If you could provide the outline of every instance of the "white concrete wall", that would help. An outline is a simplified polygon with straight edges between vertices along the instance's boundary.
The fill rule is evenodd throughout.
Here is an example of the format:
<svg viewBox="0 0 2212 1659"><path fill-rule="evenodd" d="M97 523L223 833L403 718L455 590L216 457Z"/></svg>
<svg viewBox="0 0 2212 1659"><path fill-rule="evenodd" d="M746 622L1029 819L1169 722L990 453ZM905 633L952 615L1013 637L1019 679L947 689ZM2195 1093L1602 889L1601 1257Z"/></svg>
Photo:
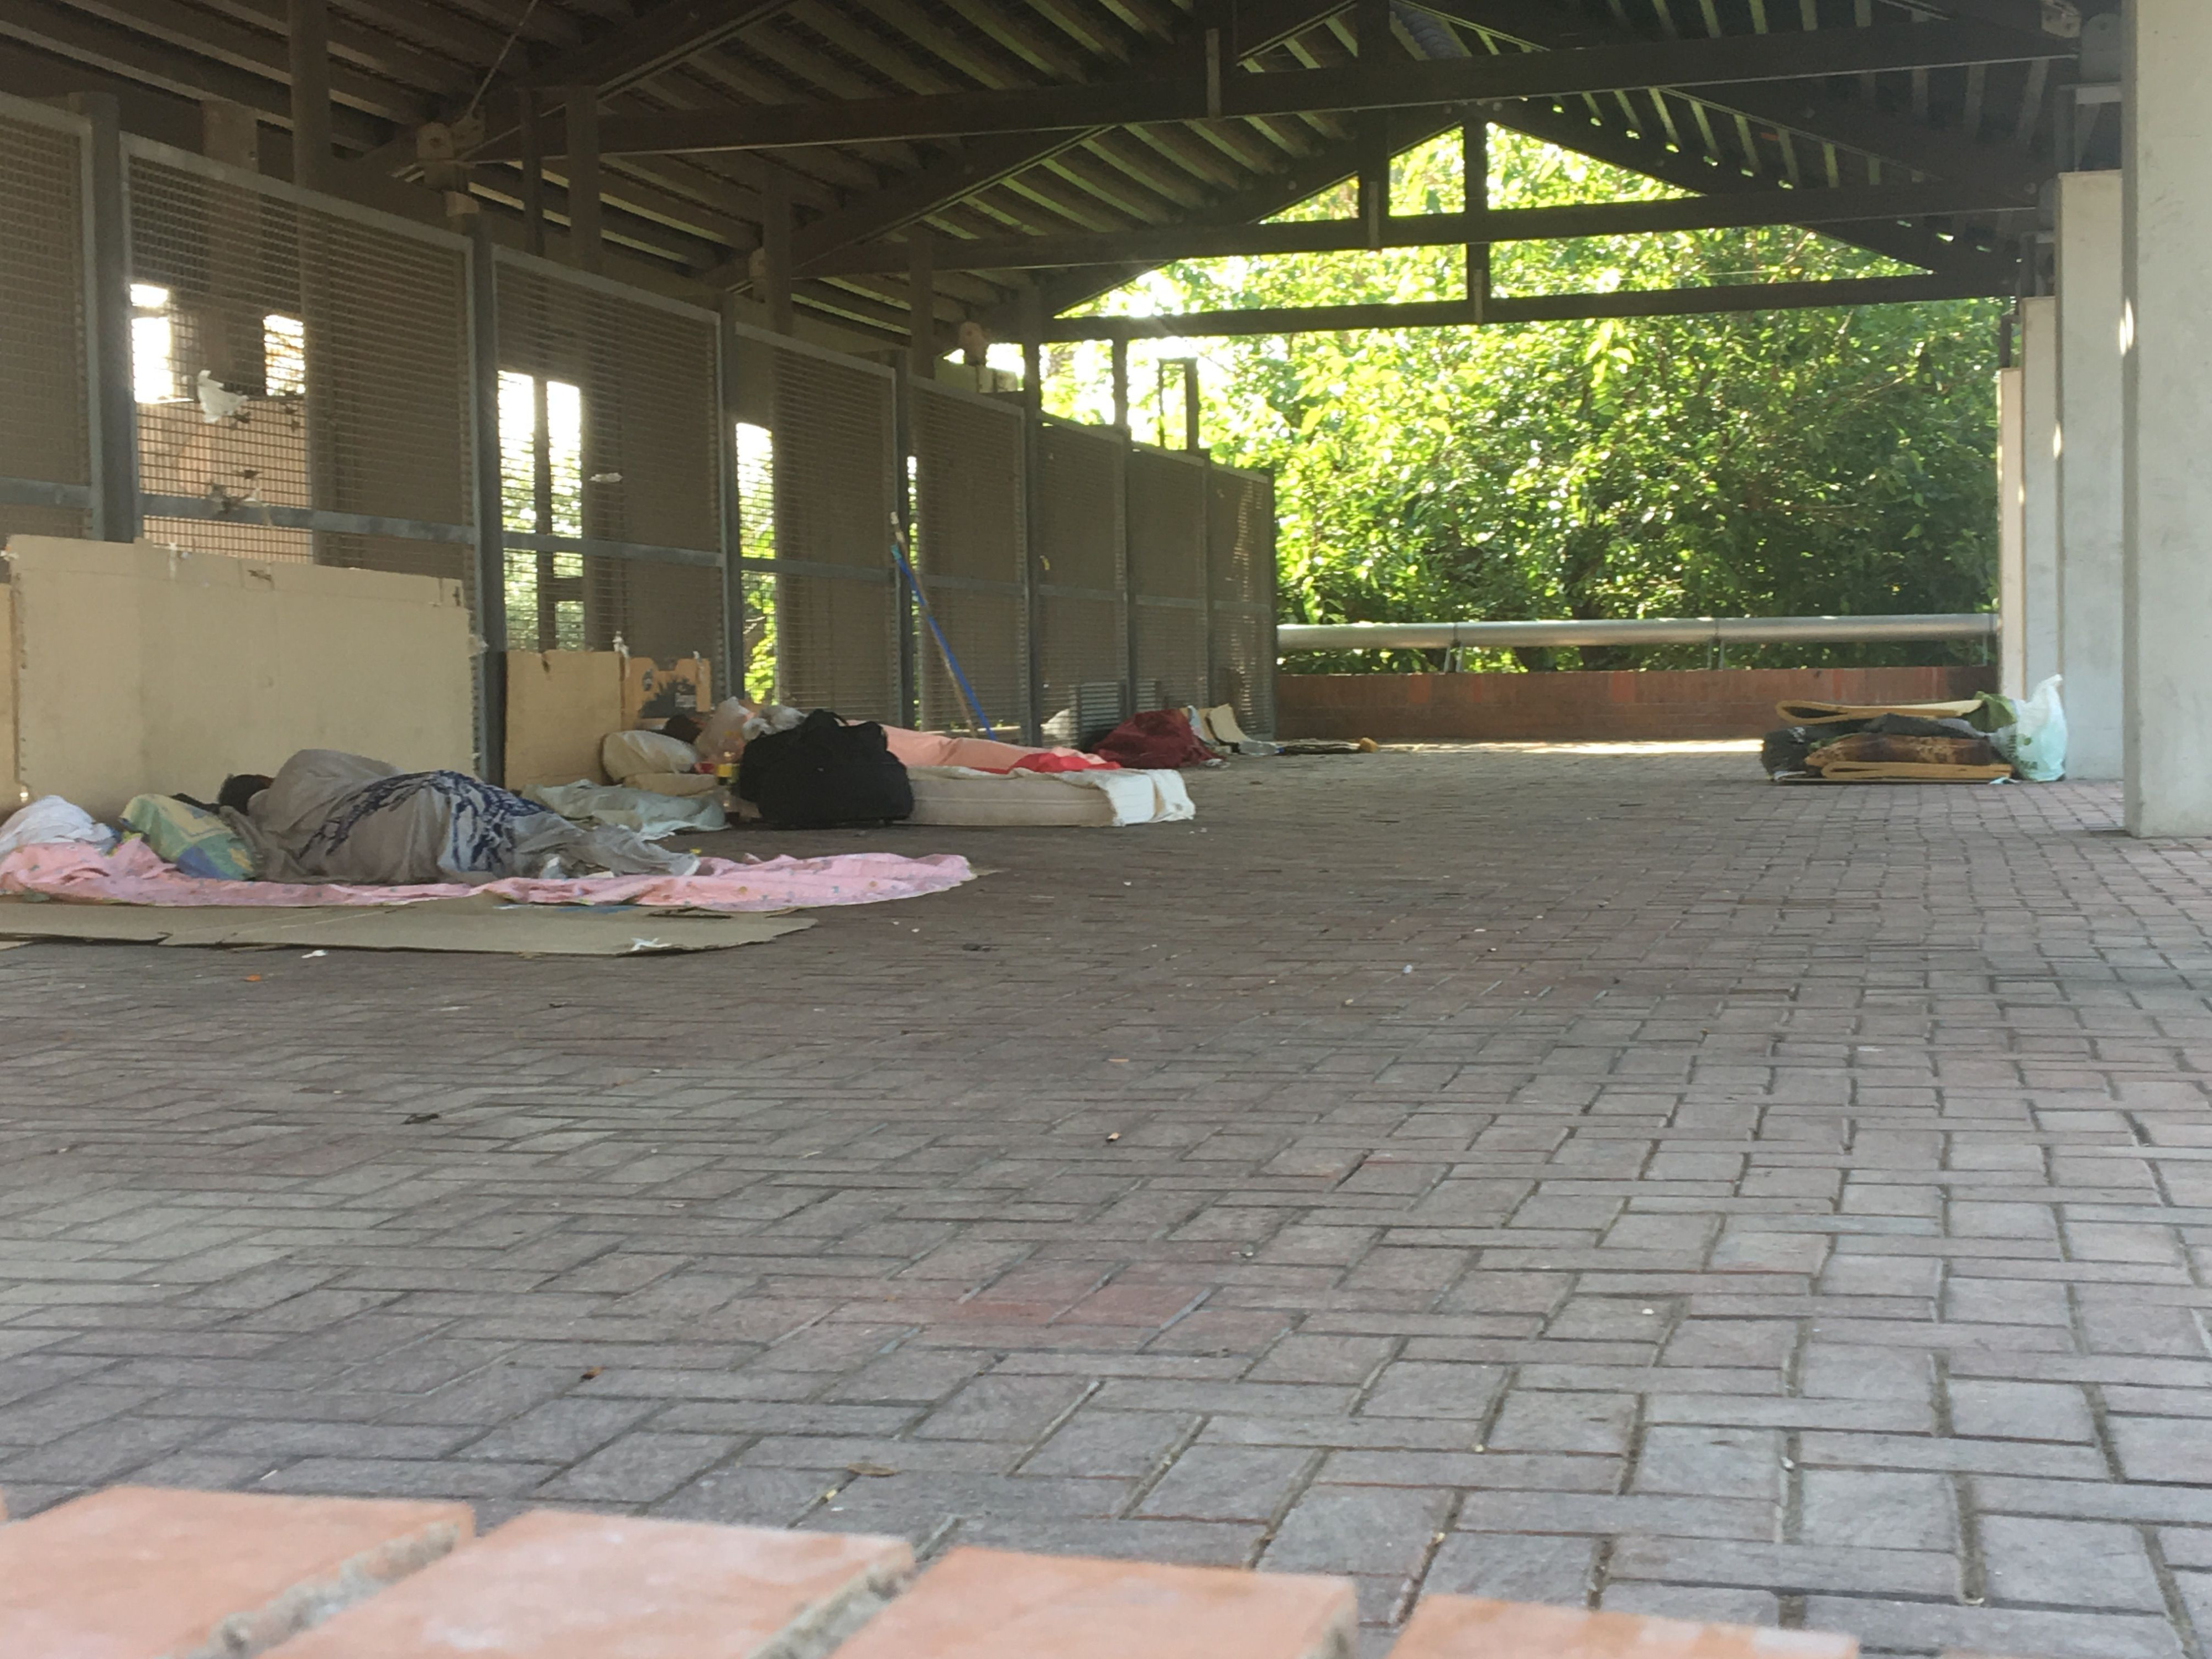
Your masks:
<svg viewBox="0 0 2212 1659"><path fill-rule="evenodd" d="M275 771L295 750L319 746L362 752L410 770L474 766L472 629L458 585L426 576L176 553L162 547L17 536L9 544L18 655L15 678L20 780L34 795L58 793L98 816L112 817L137 793L185 793L209 799L227 774Z"/></svg>
<svg viewBox="0 0 2212 1659"><path fill-rule="evenodd" d="M2024 300L2021 304L2023 445L2022 674L2026 690L2060 671L2058 560L2059 510L2057 453L2058 439L2058 320L2056 298L2045 296Z"/></svg>
<svg viewBox="0 0 2212 1659"><path fill-rule="evenodd" d="M2125 459L2124 616L2127 829L2145 836L2212 836L2212 300L2205 282L2212 264L2212 5L2207 0L2128 0L2126 58L2124 229L2126 352L2124 362Z"/></svg>
<svg viewBox="0 0 2212 1659"><path fill-rule="evenodd" d="M1997 383L1999 422L1998 483L2000 540L1999 546L2000 691L2015 699L2025 695L2025 519L2023 371L2014 368L1999 370Z"/></svg>
<svg viewBox="0 0 2212 1659"><path fill-rule="evenodd" d="M2124 306L2121 250L2123 187L2119 173L2067 173L2058 179L2057 208L2059 430L2059 659L2069 732L2068 775L2086 780L2118 781L2124 771L2123 568L2124 464L2120 337Z"/></svg>

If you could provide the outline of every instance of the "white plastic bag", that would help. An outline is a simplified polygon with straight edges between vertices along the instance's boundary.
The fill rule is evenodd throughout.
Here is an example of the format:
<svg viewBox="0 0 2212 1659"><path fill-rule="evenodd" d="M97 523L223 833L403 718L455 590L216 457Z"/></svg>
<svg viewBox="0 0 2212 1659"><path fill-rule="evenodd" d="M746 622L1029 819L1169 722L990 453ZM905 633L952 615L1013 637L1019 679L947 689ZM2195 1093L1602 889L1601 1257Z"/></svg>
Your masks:
<svg viewBox="0 0 2212 1659"><path fill-rule="evenodd" d="M2028 699L2018 705L2018 718L2007 757L2026 781L2042 782L2060 781L2065 774L2067 728L2059 694L2063 678L2055 674L2040 684Z"/></svg>
<svg viewBox="0 0 2212 1659"><path fill-rule="evenodd" d="M99 823L81 809L58 796L46 796L34 800L0 823L0 858L25 846L75 842L91 845L103 852L112 850L118 839L116 831Z"/></svg>

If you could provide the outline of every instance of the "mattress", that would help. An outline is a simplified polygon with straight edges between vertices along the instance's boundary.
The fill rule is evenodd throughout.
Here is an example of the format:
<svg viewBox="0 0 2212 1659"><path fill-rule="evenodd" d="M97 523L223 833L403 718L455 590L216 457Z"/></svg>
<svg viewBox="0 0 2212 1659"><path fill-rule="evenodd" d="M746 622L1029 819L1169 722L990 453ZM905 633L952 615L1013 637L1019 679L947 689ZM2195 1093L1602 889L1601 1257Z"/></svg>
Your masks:
<svg viewBox="0 0 2212 1659"><path fill-rule="evenodd" d="M1185 821L1196 816L1181 775L1173 771L1131 770L1044 774L1020 771L1001 774L956 767L909 767L908 773L916 806L908 823L921 825L975 827L1118 827L1146 823Z"/></svg>

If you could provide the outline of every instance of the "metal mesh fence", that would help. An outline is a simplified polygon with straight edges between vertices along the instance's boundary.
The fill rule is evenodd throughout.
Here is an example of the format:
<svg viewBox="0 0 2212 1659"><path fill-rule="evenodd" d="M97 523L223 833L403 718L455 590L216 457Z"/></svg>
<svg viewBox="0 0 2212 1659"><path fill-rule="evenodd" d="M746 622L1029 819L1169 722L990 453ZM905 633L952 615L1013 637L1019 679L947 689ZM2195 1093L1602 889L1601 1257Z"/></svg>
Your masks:
<svg viewBox="0 0 2212 1659"><path fill-rule="evenodd" d="M74 118L9 100L0 110L0 542L11 532L80 536L88 533L90 471L84 200L84 124Z"/></svg>
<svg viewBox="0 0 2212 1659"><path fill-rule="evenodd" d="M1201 459L1135 445L1127 463L1128 568L1133 586L1136 702L1141 709L1202 702L1208 690L1207 575L1207 472Z"/></svg>
<svg viewBox="0 0 2212 1659"><path fill-rule="evenodd" d="M471 459L465 245L459 238L329 200L133 137L126 141L131 248L132 365L146 535L198 550L261 559L315 561L434 575L469 583Z"/></svg>
<svg viewBox="0 0 2212 1659"><path fill-rule="evenodd" d="M1208 550L1212 641L1211 702L1231 703L1245 731L1255 735L1273 734L1275 723L1275 528L1273 480L1267 474L1216 467L1208 475Z"/></svg>
<svg viewBox="0 0 2212 1659"><path fill-rule="evenodd" d="M981 707L981 720L1003 737L1025 730L1029 704L1026 476L1024 414L1015 406L921 383L910 383L909 429L914 463L914 544L917 574L937 624ZM920 724L932 730L973 730L980 724L927 630L918 642Z"/></svg>
<svg viewBox="0 0 2212 1659"><path fill-rule="evenodd" d="M611 649L618 640L632 653L664 660L695 654L719 661L722 640L719 449L723 439L715 375L719 324L713 313L625 290L540 259L499 250L496 286L502 513L507 545L507 641L513 648Z"/></svg>
<svg viewBox="0 0 2212 1659"><path fill-rule="evenodd" d="M1119 432L1048 419L1042 426L1038 445L1037 514L1039 655L1042 726L1049 740L1070 744L1091 741L1130 714L1125 526L1127 442Z"/></svg>
<svg viewBox="0 0 2212 1659"><path fill-rule="evenodd" d="M748 329L733 330L739 531L745 578L747 686L801 708L827 708L854 719L905 720L899 633L907 613L895 581L891 534L897 495L894 378L890 371Z"/></svg>

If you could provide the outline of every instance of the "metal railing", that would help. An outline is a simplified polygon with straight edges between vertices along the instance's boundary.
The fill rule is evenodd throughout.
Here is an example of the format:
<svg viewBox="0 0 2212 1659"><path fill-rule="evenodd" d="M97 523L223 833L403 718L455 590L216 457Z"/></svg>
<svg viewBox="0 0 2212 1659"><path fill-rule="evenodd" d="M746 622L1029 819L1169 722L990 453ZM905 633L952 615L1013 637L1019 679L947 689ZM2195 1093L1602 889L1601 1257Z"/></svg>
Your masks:
<svg viewBox="0 0 2212 1659"><path fill-rule="evenodd" d="M1717 648L1728 646L1792 643L1850 643L1996 639L2000 620L1994 612L1851 617L1571 620L1315 624L1279 623L1276 632L1280 652L1471 647L1494 650L1540 647L1691 645Z"/></svg>

